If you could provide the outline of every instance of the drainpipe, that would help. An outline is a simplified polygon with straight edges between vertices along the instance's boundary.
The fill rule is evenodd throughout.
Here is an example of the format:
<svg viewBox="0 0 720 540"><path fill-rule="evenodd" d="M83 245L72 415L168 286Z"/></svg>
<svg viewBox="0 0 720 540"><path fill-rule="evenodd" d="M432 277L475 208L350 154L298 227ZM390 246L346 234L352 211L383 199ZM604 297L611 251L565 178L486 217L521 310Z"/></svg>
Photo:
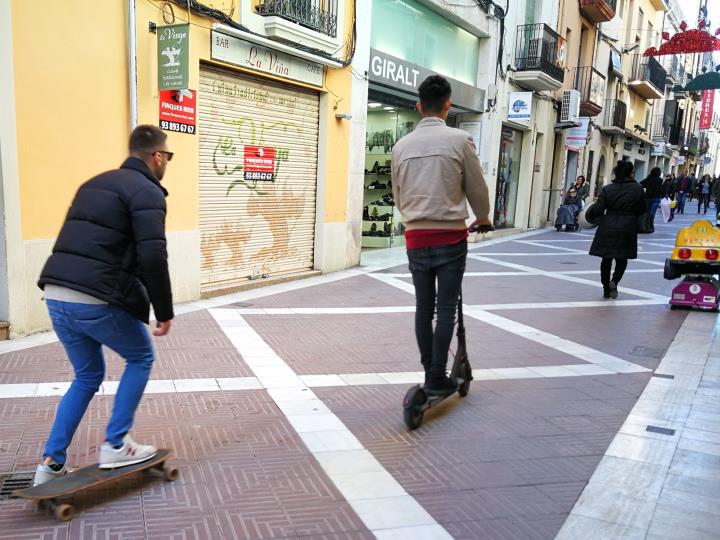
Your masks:
<svg viewBox="0 0 720 540"><path fill-rule="evenodd" d="M128 61L129 71L128 75L129 79L130 117L130 126L131 130L137 126L138 122L138 106L137 93L138 88L137 81L137 48L136 44L137 40L136 27L136 7L135 0L128 0Z"/></svg>

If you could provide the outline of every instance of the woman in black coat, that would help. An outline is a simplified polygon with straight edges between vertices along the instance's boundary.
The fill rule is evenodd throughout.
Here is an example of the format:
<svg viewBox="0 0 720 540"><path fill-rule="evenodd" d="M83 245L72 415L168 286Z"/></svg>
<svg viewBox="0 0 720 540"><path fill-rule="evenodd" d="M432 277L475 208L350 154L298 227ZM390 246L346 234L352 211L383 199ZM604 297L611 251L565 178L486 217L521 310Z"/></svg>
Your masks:
<svg viewBox="0 0 720 540"><path fill-rule="evenodd" d="M603 188L597 200L588 210L588 219L592 221L600 220L589 254L602 258L601 269L601 282L603 286L605 298L617 298L617 286L626 270L628 259L637 259L637 218L646 212L646 202L642 187L633 178L633 164L627 161L619 161L614 170L614 180ZM612 260L615 259L615 269L611 279Z"/></svg>

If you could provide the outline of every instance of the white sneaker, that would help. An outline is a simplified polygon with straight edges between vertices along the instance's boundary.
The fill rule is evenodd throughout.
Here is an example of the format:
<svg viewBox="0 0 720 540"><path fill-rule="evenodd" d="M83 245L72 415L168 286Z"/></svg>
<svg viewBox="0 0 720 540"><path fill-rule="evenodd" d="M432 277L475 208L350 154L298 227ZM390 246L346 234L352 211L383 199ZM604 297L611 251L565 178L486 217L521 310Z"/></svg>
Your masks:
<svg viewBox="0 0 720 540"><path fill-rule="evenodd" d="M116 449L106 441L100 447L99 454L98 467L102 469L111 469L130 465L143 462L151 458L157 454L158 450L154 446L137 444L128 434L123 439L124 444L121 448Z"/></svg>
<svg viewBox="0 0 720 540"><path fill-rule="evenodd" d="M49 481L63 476L69 472L65 464L58 472L54 470L48 465L42 463L37 467L33 483L33 486L37 486L45 483Z"/></svg>

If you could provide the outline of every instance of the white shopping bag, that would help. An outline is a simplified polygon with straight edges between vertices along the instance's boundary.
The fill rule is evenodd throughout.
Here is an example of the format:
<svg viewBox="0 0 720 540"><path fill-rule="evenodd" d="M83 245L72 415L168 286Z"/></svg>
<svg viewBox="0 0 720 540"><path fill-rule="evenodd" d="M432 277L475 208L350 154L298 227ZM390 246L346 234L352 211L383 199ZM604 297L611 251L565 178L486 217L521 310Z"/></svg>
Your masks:
<svg viewBox="0 0 720 540"><path fill-rule="evenodd" d="M660 206L663 220L664 224L669 222L671 214L671 202L669 198L666 197L661 200Z"/></svg>

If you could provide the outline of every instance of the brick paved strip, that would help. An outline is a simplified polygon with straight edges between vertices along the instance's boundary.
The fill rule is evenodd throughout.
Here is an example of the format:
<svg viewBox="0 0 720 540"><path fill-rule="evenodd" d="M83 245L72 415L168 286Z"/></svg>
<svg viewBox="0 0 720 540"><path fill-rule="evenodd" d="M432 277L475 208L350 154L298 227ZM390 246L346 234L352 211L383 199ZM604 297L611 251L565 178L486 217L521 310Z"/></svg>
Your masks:
<svg viewBox="0 0 720 540"><path fill-rule="evenodd" d="M358 465L358 452L364 448L339 419L317 400L316 396L248 323L235 310L211 310L223 330L236 347L296 431L323 468L328 477L352 507L360 519L370 531L404 529L417 527L430 528L438 540L453 539L398 483L370 453L362 453L363 471L352 474L351 467ZM307 402L318 402L314 410L308 411Z"/></svg>

